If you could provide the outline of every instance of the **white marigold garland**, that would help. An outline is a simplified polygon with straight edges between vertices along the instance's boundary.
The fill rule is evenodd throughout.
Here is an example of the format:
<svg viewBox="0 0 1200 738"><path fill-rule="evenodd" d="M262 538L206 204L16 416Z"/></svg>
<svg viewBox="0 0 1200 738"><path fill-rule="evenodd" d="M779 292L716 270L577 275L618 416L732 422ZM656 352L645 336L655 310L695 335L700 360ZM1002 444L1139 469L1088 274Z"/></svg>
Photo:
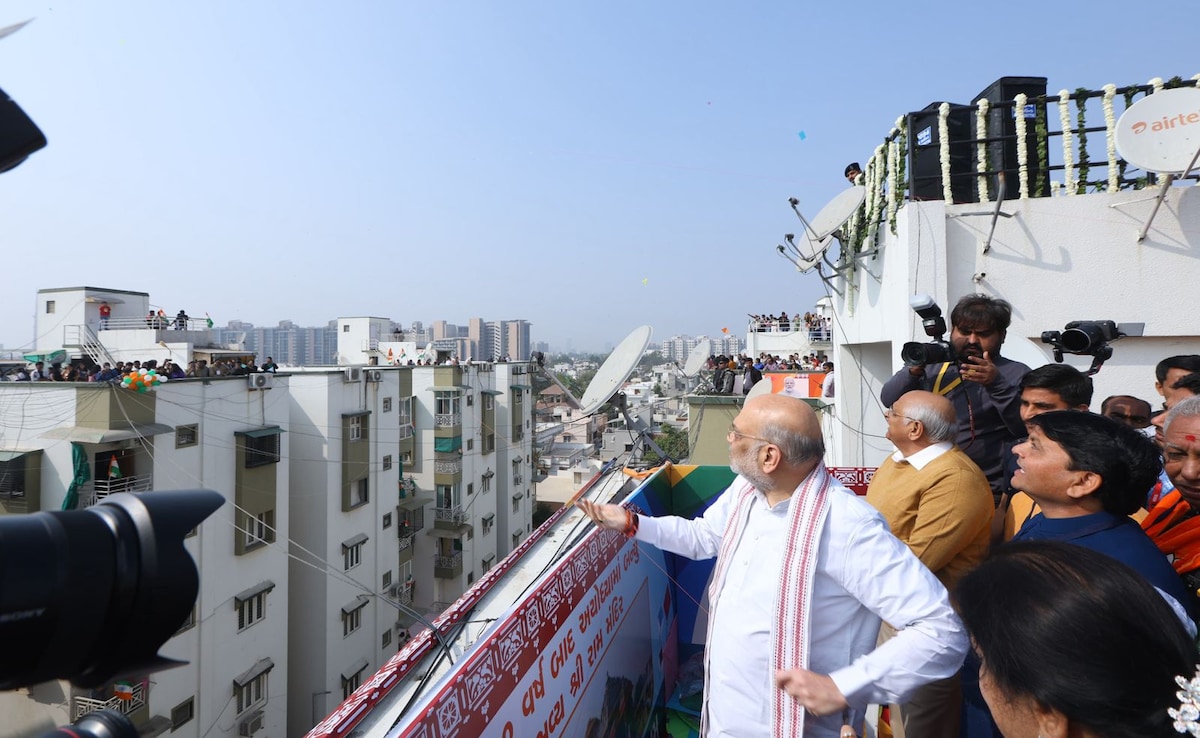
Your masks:
<svg viewBox="0 0 1200 738"><path fill-rule="evenodd" d="M873 240L877 231L883 207L882 189L887 164L886 159L886 148L884 144L880 144L876 148L870 160L871 172L870 190L868 192L869 203L868 208L867 238L868 244Z"/></svg>
<svg viewBox="0 0 1200 738"><path fill-rule="evenodd" d="M1116 86L1110 83L1103 86L1103 107L1106 131L1108 178L1108 192L1117 192L1119 185L1119 175L1115 142L1115 117L1113 107L1113 101L1116 91Z"/></svg>
<svg viewBox="0 0 1200 738"><path fill-rule="evenodd" d="M1017 144L1017 150L1019 181L1019 195L1021 199L1028 199L1029 194L1027 127L1027 121L1025 115L1025 109L1027 102L1027 94L1020 93L1014 98Z"/></svg>
<svg viewBox="0 0 1200 738"><path fill-rule="evenodd" d="M985 173L989 168L988 163L988 145L983 141L987 136L987 128L989 105L989 101L985 98L977 101L976 122L976 137L979 141L977 145L978 199L980 203L990 200L988 188L988 179Z"/></svg>
<svg viewBox="0 0 1200 738"><path fill-rule="evenodd" d="M888 223L892 223L898 208L897 186L898 182L898 165L900 157L899 145L897 140L898 130L893 129L888 146L886 207Z"/></svg>
<svg viewBox="0 0 1200 738"><path fill-rule="evenodd" d="M1059 110L1062 129L1062 137L1064 168L1064 183L1067 195L1074 195L1076 191L1074 180L1074 135L1071 129L1071 125L1069 107L1070 93L1064 88L1059 94Z"/></svg>
<svg viewBox="0 0 1200 738"><path fill-rule="evenodd" d="M939 153L942 177L943 197L946 204L953 204L953 192L951 182L951 166L948 118L950 110L950 103L942 102L938 109Z"/></svg>

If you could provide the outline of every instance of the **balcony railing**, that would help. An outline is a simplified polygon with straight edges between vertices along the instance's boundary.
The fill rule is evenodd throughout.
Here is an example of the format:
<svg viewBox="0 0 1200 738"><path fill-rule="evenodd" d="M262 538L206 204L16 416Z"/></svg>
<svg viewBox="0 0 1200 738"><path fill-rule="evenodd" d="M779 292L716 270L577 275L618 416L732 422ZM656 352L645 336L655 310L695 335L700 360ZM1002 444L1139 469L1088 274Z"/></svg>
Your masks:
<svg viewBox="0 0 1200 738"><path fill-rule="evenodd" d="M132 697L128 699L122 699L116 696L104 700L81 697L73 697L72 721L77 720L87 714L104 709L111 709L128 715L145 706L145 684L139 683L132 686Z"/></svg>
<svg viewBox="0 0 1200 738"><path fill-rule="evenodd" d="M90 489L85 487L80 493L80 501L79 505L81 509L97 504L109 495L124 492L142 492L149 491L152 487L152 474L146 474L112 479L96 480L90 485Z"/></svg>
<svg viewBox="0 0 1200 738"><path fill-rule="evenodd" d="M461 412L457 413L443 413L435 414L434 418L435 422L435 427L452 427L461 426Z"/></svg>
<svg viewBox="0 0 1200 738"><path fill-rule="evenodd" d="M413 601L413 581L408 581L396 587L396 600L403 605L411 605Z"/></svg>
<svg viewBox="0 0 1200 738"><path fill-rule="evenodd" d="M434 465L434 471L438 474L460 474L462 471L462 462L459 458L452 460L435 460Z"/></svg>
<svg viewBox="0 0 1200 738"><path fill-rule="evenodd" d="M435 576L442 578L452 578L461 575L463 566L462 561L463 556L461 552L457 552L450 555L435 555Z"/></svg>
<svg viewBox="0 0 1200 738"><path fill-rule="evenodd" d="M456 525L460 525L466 522L468 518L468 514L463 510L461 506L455 506L451 507L441 507L435 508L435 522L450 523Z"/></svg>

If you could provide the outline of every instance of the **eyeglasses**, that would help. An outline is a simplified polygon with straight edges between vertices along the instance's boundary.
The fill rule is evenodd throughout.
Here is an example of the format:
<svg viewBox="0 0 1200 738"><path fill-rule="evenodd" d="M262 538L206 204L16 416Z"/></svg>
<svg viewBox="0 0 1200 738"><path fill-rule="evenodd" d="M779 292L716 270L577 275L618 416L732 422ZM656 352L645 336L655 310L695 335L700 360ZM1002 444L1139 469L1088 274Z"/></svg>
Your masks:
<svg viewBox="0 0 1200 738"><path fill-rule="evenodd" d="M760 437L747 434L740 431L731 423L727 433L727 442L732 442L738 438L742 438L755 440L770 444L772 442L767 439Z"/></svg>
<svg viewBox="0 0 1200 738"><path fill-rule="evenodd" d="M918 420L909 416L902 415L896 412L889 408L883 411L883 415L885 419L889 419L893 417L902 418L911 422L919 422Z"/></svg>

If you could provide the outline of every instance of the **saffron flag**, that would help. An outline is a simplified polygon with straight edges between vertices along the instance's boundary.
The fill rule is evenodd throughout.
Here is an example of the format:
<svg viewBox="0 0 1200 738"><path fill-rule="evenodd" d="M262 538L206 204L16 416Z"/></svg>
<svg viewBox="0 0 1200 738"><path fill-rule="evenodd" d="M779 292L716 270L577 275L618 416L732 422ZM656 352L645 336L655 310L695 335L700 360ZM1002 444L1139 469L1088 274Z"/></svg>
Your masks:
<svg viewBox="0 0 1200 738"><path fill-rule="evenodd" d="M122 473L116 456L114 453L111 457L109 468L109 479L118 479L122 477Z"/></svg>

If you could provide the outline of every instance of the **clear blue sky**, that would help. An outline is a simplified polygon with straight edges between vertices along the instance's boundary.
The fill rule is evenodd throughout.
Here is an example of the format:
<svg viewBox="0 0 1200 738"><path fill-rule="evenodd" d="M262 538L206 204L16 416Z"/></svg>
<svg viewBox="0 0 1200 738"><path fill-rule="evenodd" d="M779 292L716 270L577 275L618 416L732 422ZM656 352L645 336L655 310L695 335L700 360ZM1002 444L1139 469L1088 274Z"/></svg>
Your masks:
<svg viewBox="0 0 1200 738"><path fill-rule="evenodd" d="M34 17L28 28L0 41L0 84L44 129L50 145L0 179L4 266L0 284L0 341L10 350L30 343L36 289L82 284L145 291L166 310L274 325L285 318L309 326L343 315L379 315L398 320L528 319L535 339L599 350L645 322L655 327L655 341L680 333L743 332L745 313L807 310L823 292L816 275L799 275L773 252L783 233L800 229L785 200L794 194L812 214L841 188L844 164L866 158L900 115L940 99L965 103L1000 75L1049 76L1050 89L1120 85L1200 71L1194 36L1196 0L1164 0L1144 7L1108 0L1071 4L1011 0L1007 3L605 2L231 2L14 2L0 5L0 26Z"/></svg>

